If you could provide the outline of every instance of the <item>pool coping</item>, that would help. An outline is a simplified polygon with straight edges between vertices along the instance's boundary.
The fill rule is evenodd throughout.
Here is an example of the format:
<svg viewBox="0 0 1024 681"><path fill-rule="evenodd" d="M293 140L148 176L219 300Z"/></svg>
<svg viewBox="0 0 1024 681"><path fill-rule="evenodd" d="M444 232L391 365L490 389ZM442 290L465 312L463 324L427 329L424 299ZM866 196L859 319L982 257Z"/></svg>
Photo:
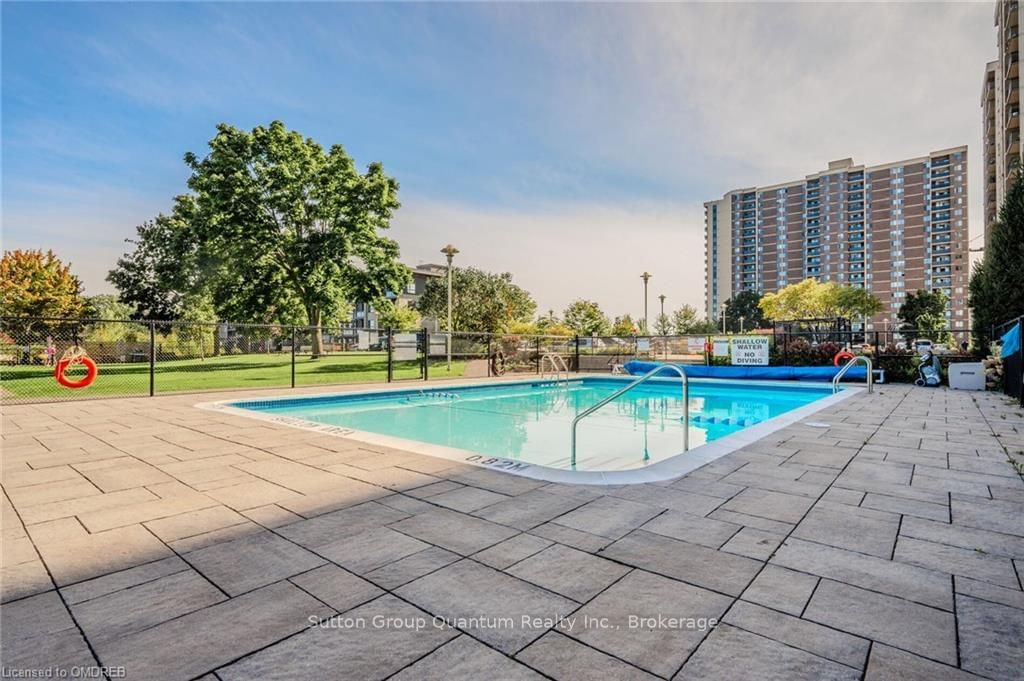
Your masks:
<svg viewBox="0 0 1024 681"><path fill-rule="evenodd" d="M501 385L534 385L540 383L575 382L590 378L628 382L636 378L631 376L612 376L602 374L593 376L576 376L560 381L538 378L466 383L453 383L421 388L391 385L384 387L303 396L289 395L252 399L238 398L199 403L195 407L350 439L366 444L386 447L488 469L502 471L533 479L566 484L617 485L657 482L680 477L724 456L766 437L770 434L864 391L861 387L845 386L838 392L689 450L672 455L655 463L639 468L610 471L578 471L555 468L508 458L482 454L468 450L315 422L295 417L269 414L234 405L247 402L269 402L306 401L312 398L324 399L385 393L420 393L428 390L437 392ZM822 389L819 382L763 381L743 381L743 386L752 386ZM693 383L734 384L736 379L703 379L691 379ZM675 378L653 378L656 382L679 383Z"/></svg>

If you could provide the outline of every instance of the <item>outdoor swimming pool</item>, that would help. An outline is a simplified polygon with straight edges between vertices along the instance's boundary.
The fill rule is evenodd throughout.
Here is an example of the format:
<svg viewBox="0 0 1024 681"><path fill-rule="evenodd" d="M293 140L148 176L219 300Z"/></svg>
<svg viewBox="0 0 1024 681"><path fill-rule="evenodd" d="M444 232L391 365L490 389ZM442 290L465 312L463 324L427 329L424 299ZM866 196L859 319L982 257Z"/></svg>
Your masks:
<svg viewBox="0 0 1024 681"><path fill-rule="evenodd" d="M777 417L789 415L798 418L846 396L848 389L834 395L829 387L812 384L755 384L724 381L690 380L690 451L683 453L682 393L680 380L654 378L619 397L579 422L576 465L571 465L570 434L573 417L629 383L631 378L589 377L560 382L542 381L494 383L434 388L226 402L217 407L306 428L311 427L370 442L541 477L536 468L574 473L607 473L659 468L678 474L681 467L690 470L786 424ZM708 443L729 442L729 447L708 448ZM674 460L673 466L657 465ZM567 479L561 475L548 479Z"/></svg>

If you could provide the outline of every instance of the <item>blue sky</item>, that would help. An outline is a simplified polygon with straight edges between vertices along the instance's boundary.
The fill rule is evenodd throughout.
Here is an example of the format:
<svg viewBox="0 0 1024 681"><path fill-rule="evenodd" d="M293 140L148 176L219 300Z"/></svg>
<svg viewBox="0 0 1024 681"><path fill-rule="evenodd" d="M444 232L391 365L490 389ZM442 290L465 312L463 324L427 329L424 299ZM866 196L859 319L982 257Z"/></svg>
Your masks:
<svg viewBox="0 0 1024 681"><path fill-rule="evenodd" d="M610 314L641 312L639 272L654 272L651 294L666 293L668 308L686 302L700 307L703 294L702 203L735 187L799 178L840 157L877 164L967 142L975 169L980 166L980 87L984 63L996 53L990 5L695 5L183 4L2 4L3 247L52 248L73 264L91 294L110 290L103 279L138 223L169 207L171 198L185 189L184 152L202 152L218 121L248 128L277 119L324 144L342 143L361 165L377 159L400 181L402 206L391 230L409 264L435 260L442 244L456 242L462 263L513 272L545 309L561 309L576 296L597 299ZM980 218L980 185L973 183L972 224Z"/></svg>

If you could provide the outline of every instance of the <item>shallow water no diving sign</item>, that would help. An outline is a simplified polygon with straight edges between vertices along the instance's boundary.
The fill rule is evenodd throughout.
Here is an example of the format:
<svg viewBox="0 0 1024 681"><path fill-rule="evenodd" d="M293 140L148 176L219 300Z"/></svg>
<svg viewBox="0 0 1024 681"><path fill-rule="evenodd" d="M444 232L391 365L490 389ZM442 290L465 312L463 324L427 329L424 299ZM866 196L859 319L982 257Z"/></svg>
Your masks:
<svg viewBox="0 0 1024 681"><path fill-rule="evenodd" d="M732 338L731 364L739 366L767 366L769 362L769 338L765 336L744 336Z"/></svg>

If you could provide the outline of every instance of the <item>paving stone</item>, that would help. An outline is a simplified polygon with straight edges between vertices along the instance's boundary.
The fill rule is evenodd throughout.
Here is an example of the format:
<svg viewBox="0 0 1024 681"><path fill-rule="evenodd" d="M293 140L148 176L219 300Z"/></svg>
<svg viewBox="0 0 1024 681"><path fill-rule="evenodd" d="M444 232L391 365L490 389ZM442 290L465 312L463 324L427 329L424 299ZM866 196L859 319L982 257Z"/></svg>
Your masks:
<svg viewBox="0 0 1024 681"><path fill-rule="evenodd" d="M679 489L684 491L693 492L708 496L712 496L727 499L739 493L744 487L721 482L714 482L697 478L691 476L687 476L674 481L669 485L674 489Z"/></svg>
<svg viewBox="0 0 1024 681"><path fill-rule="evenodd" d="M246 510L242 515L259 524L264 527L271 528L276 528L296 522L301 521L302 517L274 504L266 505Z"/></svg>
<svg viewBox="0 0 1024 681"><path fill-rule="evenodd" d="M0 602L4 603L53 589L53 584L42 562L38 559L10 566L0 567Z"/></svg>
<svg viewBox="0 0 1024 681"><path fill-rule="evenodd" d="M265 531L263 527L247 520L246 522L200 534L168 542L168 546L180 554L187 553L260 533Z"/></svg>
<svg viewBox="0 0 1024 681"><path fill-rule="evenodd" d="M103 596L190 569L188 565L176 555L156 561L109 574L62 588L61 593L67 603L71 605Z"/></svg>
<svg viewBox="0 0 1024 681"><path fill-rule="evenodd" d="M362 575L393 562L430 547L431 545L386 527L368 529L358 534L348 536L318 547L317 553L351 571Z"/></svg>
<svg viewBox="0 0 1024 681"><path fill-rule="evenodd" d="M772 564L818 575L864 588L889 594L946 610L952 610L952 585L948 575L915 566L839 549L794 538L790 538L781 546L772 559Z"/></svg>
<svg viewBox="0 0 1024 681"><path fill-rule="evenodd" d="M885 643L954 666L957 662L957 641L954 616L949 613L890 596L823 579L816 590L803 616L808 619L860 636Z"/></svg>
<svg viewBox="0 0 1024 681"><path fill-rule="evenodd" d="M88 480L82 477L63 479L41 486L7 488L7 494L14 506L21 510L37 505L46 504L100 495L104 492L99 489Z"/></svg>
<svg viewBox="0 0 1024 681"><path fill-rule="evenodd" d="M247 518L224 506L213 506L208 508L181 514L145 523L146 527L164 541L171 541L247 522Z"/></svg>
<svg viewBox="0 0 1024 681"><path fill-rule="evenodd" d="M207 578L230 595L235 596L311 569L323 564L324 559L268 531L262 531L258 533L198 550L186 555L187 561Z"/></svg>
<svg viewBox="0 0 1024 681"><path fill-rule="evenodd" d="M435 615L443 617L450 621L454 618L479 618L455 624L462 630L508 654L513 654L544 633L553 624L542 620L570 614L578 606L575 602L470 560L463 560L419 579L398 589L396 594ZM509 618L507 622L496 618Z"/></svg>
<svg viewBox="0 0 1024 681"><path fill-rule="evenodd" d="M382 590L370 582L336 566L328 564L289 578L291 582L327 605L341 613L363 604L383 594Z"/></svg>
<svg viewBox="0 0 1024 681"><path fill-rule="evenodd" d="M56 592L51 591L6 604L0 611L0 649L2 653L4 674L22 669L29 673L35 672L37 678L55 678L57 669L65 670L67 678L71 678L71 671L76 667L93 667L97 664L85 642Z"/></svg>
<svg viewBox="0 0 1024 681"><path fill-rule="evenodd" d="M471 512L509 499L508 496L475 487L466 486L461 488L441 493L430 497L431 503L465 513Z"/></svg>
<svg viewBox="0 0 1024 681"><path fill-rule="evenodd" d="M437 477L398 466L391 466L367 470L357 467L350 462L343 464L337 464L326 467L331 472L342 476L349 481L356 481L395 491L407 491L439 481Z"/></svg>
<svg viewBox="0 0 1024 681"><path fill-rule="evenodd" d="M790 616L750 603L738 600L727 613L722 621L740 628L844 665L858 669L864 669L870 645L869 641L795 617Z"/></svg>
<svg viewBox="0 0 1024 681"><path fill-rule="evenodd" d="M722 510L731 511L787 523L798 523L803 516L814 502L813 499L777 492L749 488L734 497L722 506Z"/></svg>
<svg viewBox="0 0 1024 681"><path fill-rule="evenodd" d="M641 528L646 531L708 547L718 549L742 528L741 526L709 518L705 518L676 511L669 510L644 524Z"/></svg>
<svg viewBox="0 0 1024 681"><path fill-rule="evenodd" d="M1006 679L1019 678L1024 665L1024 647L1020 644L1024 634L1024 610L980 600L966 596L957 595L957 617L962 667L972 672L993 678Z"/></svg>
<svg viewBox="0 0 1024 681"><path fill-rule="evenodd" d="M257 480L250 482L207 490L206 494L215 501L238 511L246 510L271 503L276 503L300 496L297 492L262 480Z"/></svg>
<svg viewBox="0 0 1024 681"><path fill-rule="evenodd" d="M1024 558L1024 537L985 530L956 523L951 524L910 517L905 517L899 532L903 536L956 546L968 549L984 551L985 553L1010 558Z"/></svg>
<svg viewBox="0 0 1024 681"><path fill-rule="evenodd" d="M661 509L669 509L699 516L704 516L722 505L723 500L718 497L671 488L661 487L654 485L628 485L610 493L616 497L626 499Z"/></svg>
<svg viewBox="0 0 1024 681"><path fill-rule="evenodd" d="M639 530L628 535L601 551L600 555L659 574L734 596L738 596L747 587L764 563L744 557L718 551Z"/></svg>
<svg viewBox="0 0 1024 681"><path fill-rule="evenodd" d="M662 512L662 510L648 505L613 497L601 497L555 519L553 523L612 539L620 538Z"/></svg>
<svg viewBox="0 0 1024 681"><path fill-rule="evenodd" d="M910 486L913 470L913 466L890 463L876 463L857 460L850 463L837 479L835 484L843 488L863 489L863 491L871 491L879 485L886 486Z"/></svg>
<svg viewBox="0 0 1024 681"><path fill-rule="evenodd" d="M410 515L414 515L432 510L437 507L436 506L416 498L408 496L404 494L394 494L376 499L377 503L390 507Z"/></svg>
<svg viewBox="0 0 1024 681"><path fill-rule="evenodd" d="M502 570L552 545L553 541L529 534L524 533L515 536L480 552L472 555L473 559L499 570Z"/></svg>
<svg viewBox="0 0 1024 681"><path fill-rule="evenodd" d="M627 573L630 568L566 546L555 544L516 564L507 570L508 573L582 603L589 600Z"/></svg>
<svg viewBox="0 0 1024 681"><path fill-rule="evenodd" d="M706 636L713 620L719 619L732 600L728 597L644 571L634 571L601 594L574 614L574 626L562 626L561 632L595 648L659 676L667 677L674 673Z"/></svg>
<svg viewBox="0 0 1024 681"><path fill-rule="evenodd" d="M367 573L366 578L386 589L392 590L398 587L461 559L459 555L438 547L430 547Z"/></svg>
<svg viewBox="0 0 1024 681"><path fill-rule="evenodd" d="M109 492L151 485L171 481L172 477L153 466L133 458L125 458L99 462L78 463L74 467L100 489L104 492Z"/></svg>
<svg viewBox="0 0 1024 681"><path fill-rule="evenodd" d="M512 496L523 494L546 484L545 482L520 476L511 475L475 466L463 468L447 476L449 480L489 490L495 492Z"/></svg>
<svg viewBox="0 0 1024 681"><path fill-rule="evenodd" d="M692 679L733 681L737 669L743 670L744 677L780 681L858 681L861 673L857 670L780 643L771 639L756 635L728 625L722 625L715 630L683 667L676 679Z"/></svg>
<svg viewBox="0 0 1024 681"><path fill-rule="evenodd" d="M876 642L872 648L865 681L890 681L896 679L903 681L981 681L981 677L951 666L941 664Z"/></svg>
<svg viewBox="0 0 1024 681"><path fill-rule="evenodd" d="M1017 577L1010 559L973 550L905 537L900 537L893 559L938 571L950 573L989 582L1009 588L1019 588Z"/></svg>
<svg viewBox="0 0 1024 681"><path fill-rule="evenodd" d="M415 488L407 492L408 495L417 498L423 499L462 487L460 483L453 482L448 480L442 480L442 481Z"/></svg>
<svg viewBox="0 0 1024 681"><path fill-rule="evenodd" d="M954 584L956 593L974 597L980 599L1013 607L1024 610L1024 591L1014 588L1005 588L986 582L975 580L966 577L956 576Z"/></svg>
<svg viewBox="0 0 1024 681"><path fill-rule="evenodd" d="M138 525L90 534L74 519L60 519L27 527L29 533L58 586L62 586L171 556L172 552L158 539L144 528Z"/></svg>
<svg viewBox="0 0 1024 681"><path fill-rule="evenodd" d="M585 502L575 497L553 494L544 490L536 489L476 511L473 515L504 525L522 530L528 530L581 506Z"/></svg>
<svg viewBox="0 0 1024 681"><path fill-rule="evenodd" d="M445 509L437 509L432 511L414 516L390 525L393 529L465 556L470 555L519 533L517 531L479 518L475 518Z"/></svg>
<svg viewBox="0 0 1024 681"><path fill-rule="evenodd" d="M72 612L91 643L95 645L142 630L226 599L221 592L196 572L188 570L179 572L73 605Z"/></svg>
<svg viewBox="0 0 1024 681"><path fill-rule="evenodd" d="M467 636L462 635L390 678L395 681L446 681L450 679L481 679L488 678L512 681L540 681L545 678L525 666L516 662Z"/></svg>
<svg viewBox="0 0 1024 681"><path fill-rule="evenodd" d="M375 527L379 527L407 518L408 514L374 502L368 502L281 527L276 532L307 548L314 548Z"/></svg>
<svg viewBox="0 0 1024 681"><path fill-rule="evenodd" d="M1024 536L1024 523L1020 522L1024 514L1024 504L997 500L982 501L974 499L960 498L954 495L951 501L952 520L955 524L962 525L1019 536Z"/></svg>
<svg viewBox="0 0 1024 681"><path fill-rule="evenodd" d="M763 561L767 560L781 543L783 539L776 534L754 528L744 527L720 549L725 552L732 553Z"/></svg>
<svg viewBox="0 0 1024 681"><path fill-rule="evenodd" d="M945 505L878 494L869 492L865 497L862 503L863 507L940 521L949 522L949 508Z"/></svg>
<svg viewBox="0 0 1024 681"><path fill-rule="evenodd" d="M160 499L157 495L146 489L133 489L103 494L99 494L68 500L30 506L18 509L18 513L26 526L88 513L110 508L133 506L137 504L154 501ZM15 517L13 513L9 515Z"/></svg>
<svg viewBox="0 0 1024 681"><path fill-rule="evenodd" d="M768 564L758 575L742 595L743 599L797 616L801 615L819 581L819 577Z"/></svg>
<svg viewBox="0 0 1024 681"><path fill-rule="evenodd" d="M709 518L726 522L745 527L751 527L783 536L790 534L795 526L794 524L786 523L718 508L719 509L708 515Z"/></svg>
<svg viewBox="0 0 1024 681"><path fill-rule="evenodd" d="M96 648L102 663L109 666L124 665L134 679L162 681L187 681L308 628L309 617L324 618L332 613L329 608L288 582L279 582L124 637L112 640ZM294 674L295 665L309 662L310 656L298 656L277 667L282 674ZM338 636L331 640L335 645L342 646L345 638Z"/></svg>
<svg viewBox="0 0 1024 681"><path fill-rule="evenodd" d="M552 631L546 634L519 653L516 658L551 677L564 681L591 681L595 679L614 679L618 681L655 681L657 678L641 670L556 632Z"/></svg>
<svg viewBox="0 0 1024 681"><path fill-rule="evenodd" d="M855 511L831 507L823 507L819 504L808 513L795 529L792 536L801 538L832 546L886 558L891 557L899 526L898 523L876 517L867 517Z"/></svg>

